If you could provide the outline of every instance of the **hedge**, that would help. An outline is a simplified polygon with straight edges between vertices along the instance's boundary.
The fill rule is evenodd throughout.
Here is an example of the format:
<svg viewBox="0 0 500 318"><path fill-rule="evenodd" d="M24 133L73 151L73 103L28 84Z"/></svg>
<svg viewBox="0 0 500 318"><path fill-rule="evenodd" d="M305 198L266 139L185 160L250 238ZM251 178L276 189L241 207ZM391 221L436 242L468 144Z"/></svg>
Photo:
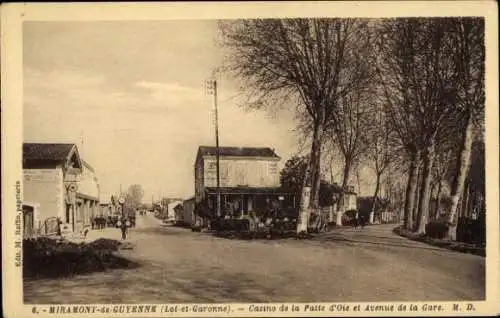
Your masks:
<svg viewBox="0 0 500 318"><path fill-rule="evenodd" d="M90 243L75 243L67 241L44 237L32 238L23 240L23 277L28 278L63 277L99 271L114 268L130 268L135 266L136 264L113 254L119 249L121 242L108 239L99 239Z"/></svg>

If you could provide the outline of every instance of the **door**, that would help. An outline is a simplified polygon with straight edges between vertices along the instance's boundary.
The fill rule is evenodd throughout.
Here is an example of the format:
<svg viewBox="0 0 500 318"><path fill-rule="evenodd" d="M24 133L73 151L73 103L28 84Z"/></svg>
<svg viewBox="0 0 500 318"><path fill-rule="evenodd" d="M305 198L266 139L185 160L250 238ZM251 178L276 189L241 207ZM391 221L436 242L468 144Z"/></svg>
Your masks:
<svg viewBox="0 0 500 318"><path fill-rule="evenodd" d="M33 207L24 205L23 208L23 219L24 229L23 236L26 237L32 236L35 234L34 231L34 209Z"/></svg>

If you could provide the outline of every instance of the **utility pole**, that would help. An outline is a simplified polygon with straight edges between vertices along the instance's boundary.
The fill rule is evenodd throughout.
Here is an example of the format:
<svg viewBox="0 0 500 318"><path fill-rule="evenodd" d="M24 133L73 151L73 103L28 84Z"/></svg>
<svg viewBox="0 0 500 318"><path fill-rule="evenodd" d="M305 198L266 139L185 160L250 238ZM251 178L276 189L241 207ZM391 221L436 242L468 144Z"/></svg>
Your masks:
<svg viewBox="0 0 500 318"><path fill-rule="evenodd" d="M217 216L221 216L221 205L220 182L220 154L219 141L218 120L218 116L217 93L217 82L215 78L207 81L209 94L213 95L213 102L215 122L215 127L216 149L216 181L217 179L216 192L217 199L216 210Z"/></svg>

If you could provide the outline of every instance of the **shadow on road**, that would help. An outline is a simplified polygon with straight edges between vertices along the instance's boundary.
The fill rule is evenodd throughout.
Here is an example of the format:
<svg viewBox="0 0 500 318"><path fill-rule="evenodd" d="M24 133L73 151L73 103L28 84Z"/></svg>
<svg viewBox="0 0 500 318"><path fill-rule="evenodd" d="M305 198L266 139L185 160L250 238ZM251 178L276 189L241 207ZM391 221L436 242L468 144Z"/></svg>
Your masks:
<svg viewBox="0 0 500 318"><path fill-rule="evenodd" d="M428 250L441 251L452 252L446 249L438 247L434 247L422 244L416 243L405 244L398 238L379 237L379 236L357 234L355 237L351 238L344 236L330 236L326 238L325 237L313 239L317 241L332 242L343 242L367 244L373 245L399 247L404 248L417 249Z"/></svg>

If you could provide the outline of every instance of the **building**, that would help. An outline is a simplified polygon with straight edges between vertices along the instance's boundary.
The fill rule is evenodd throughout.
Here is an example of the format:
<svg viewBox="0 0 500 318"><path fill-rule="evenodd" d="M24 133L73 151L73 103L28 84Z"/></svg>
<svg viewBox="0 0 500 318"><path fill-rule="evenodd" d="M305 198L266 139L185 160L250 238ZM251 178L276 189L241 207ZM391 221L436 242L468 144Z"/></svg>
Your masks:
<svg viewBox="0 0 500 318"><path fill-rule="evenodd" d="M115 196L111 196L111 198L105 201L103 201L102 197L100 200L100 210L98 214L99 217L109 218L110 217L115 217L120 215L119 210L119 205Z"/></svg>
<svg viewBox="0 0 500 318"><path fill-rule="evenodd" d="M76 195L77 211L76 221L78 229L90 225L91 218L99 216L100 211L99 198L99 184L94 170L87 162L82 159L82 173L77 176L77 183L78 187Z"/></svg>
<svg viewBox="0 0 500 318"><path fill-rule="evenodd" d="M51 232L60 219L62 232L78 232L90 225L90 216L97 213L99 205L99 190L98 181L92 167L81 159L76 144L48 143L23 143L23 173L24 177L23 188L23 202L25 202L27 214L35 210L31 221L35 232L42 234ZM36 206L36 209L30 208Z"/></svg>
<svg viewBox="0 0 500 318"><path fill-rule="evenodd" d="M182 212L183 202L179 200L174 200L176 201L172 201L167 204L166 205L166 212L168 212L164 214L164 219L169 221L180 222L182 219Z"/></svg>
<svg viewBox="0 0 500 318"><path fill-rule="evenodd" d="M346 211L353 210L357 210L357 194L354 190L354 186L349 186L343 191L343 195L341 197L342 199L339 205L341 209L345 212Z"/></svg>
<svg viewBox="0 0 500 318"><path fill-rule="evenodd" d="M200 146L196 158L194 166L195 182L195 207L201 206L204 215L216 216L217 191L220 191L221 201L221 215L228 215L235 217L246 215L250 213L265 214L271 210L281 209L286 210L295 206L293 191L280 187L278 164L281 158L270 148L236 147L219 147L219 164L220 188L217 189L216 147Z"/></svg>
<svg viewBox="0 0 500 318"><path fill-rule="evenodd" d="M183 207L182 211L181 222L185 225L194 225L196 220L195 211L195 198L193 197L184 201L183 202Z"/></svg>
<svg viewBox="0 0 500 318"><path fill-rule="evenodd" d="M342 225L342 217L345 213L349 211L358 210L357 201L357 194L354 190L354 186L348 186L345 190L344 188L342 195L340 196L340 200L335 208L336 212L336 218L335 216L336 221L335 221L337 225Z"/></svg>

